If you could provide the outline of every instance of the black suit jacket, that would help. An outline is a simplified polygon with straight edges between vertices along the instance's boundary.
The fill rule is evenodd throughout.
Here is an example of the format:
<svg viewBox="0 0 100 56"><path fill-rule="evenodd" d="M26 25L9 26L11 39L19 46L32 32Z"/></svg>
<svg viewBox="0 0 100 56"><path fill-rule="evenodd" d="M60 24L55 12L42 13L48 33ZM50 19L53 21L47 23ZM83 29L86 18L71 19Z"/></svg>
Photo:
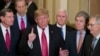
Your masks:
<svg viewBox="0 0 100 56"><path fill-rule="evenodd" d="M100 38L98 41L94 49L95 50L91 50L91 46L93 38L93 36L92 35L88 35L84 43L84 54L82 55L87 56L100 56Z"/></svg>
<svg viewBox="0 0 100 56"><path fill-rule="evenodd" d="M67 40L67 36L71 31L74 31L75 29L68 25L66 25L66 36L65 36L65 40L63 39L64 40L64 43ZM57 24L54 24L54 26L56 26L57 27ZM58 28L60 28L58 27ZM62 38L63 38L63 37Z"/></svg>
<svg viewBox="0 0 100 56"><path fill-rule="evenodd" d="M37 25L33 26L25 30L25 32L24 32L21 40L19 46L20 53L25 54L27 56L42 56L40 43L39 38L38 31L37 30L37 26L35 26ZM49 56L59 56L59 48L62 47L64 48L63 44L64 46L63 41L59 32L59 29L54 27L55 26L49 25ZM34 28L34 33L36 34L36 38L34 42L33 43L33 48L31 49L29 48L27 43L28 37L28 35L31 31L32 27Z"/></svg>
<svg viewBox="0 0 100 56"><path fill-rule="evenodd" d="M83 50L84 41L83 42L82 46L79 53L77 53L77 43L76 45L77 39L76 41L77 37L77 30L75 30L71 32L68 34L68 37L66 41L66 47L69 51L69 56L82 56ZM86 32L85 38L83 39L85 40L86 37L89 33Z"/></svg>
<svg viewBox="0 0 100 56"><path fill-rule="evenodd" d="M27 15L28 15L33 18L30 19L31 23L32 24L37 24L35 23L34 22L34 13L36 9L37 11L37 7L35 3L33 1L27 9Z"/></svg>
<svg viewBox="0 0 100 56"><path fill-rule="evenodd" d="M12 27L10 28L11 32L11 36L10 34L11 38L11 42L10 51L8 52L5 42L3 34L1 29L1 25L0 27L0 56L17 56L17 50L16 50L18 42L19 37L19 33L18 33L17 29L16 29Z"/></svg>

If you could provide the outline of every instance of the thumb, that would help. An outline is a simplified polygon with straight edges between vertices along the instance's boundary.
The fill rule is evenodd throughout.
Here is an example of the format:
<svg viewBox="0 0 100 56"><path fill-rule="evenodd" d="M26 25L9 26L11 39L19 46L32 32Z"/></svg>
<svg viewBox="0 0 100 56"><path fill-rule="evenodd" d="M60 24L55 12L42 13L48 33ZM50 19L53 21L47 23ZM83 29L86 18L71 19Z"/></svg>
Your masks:
<svg viewBox="0 0 100 56"><path fill-rule="evenodd" d="M34 31L33 27L31 30L31 33L35 32Z"/></svg>
<svg viewBox="0 0 100 56"><path fill-rule="evenodd" d="M62 49L63 48L59 48L60 52Z"/></svg>

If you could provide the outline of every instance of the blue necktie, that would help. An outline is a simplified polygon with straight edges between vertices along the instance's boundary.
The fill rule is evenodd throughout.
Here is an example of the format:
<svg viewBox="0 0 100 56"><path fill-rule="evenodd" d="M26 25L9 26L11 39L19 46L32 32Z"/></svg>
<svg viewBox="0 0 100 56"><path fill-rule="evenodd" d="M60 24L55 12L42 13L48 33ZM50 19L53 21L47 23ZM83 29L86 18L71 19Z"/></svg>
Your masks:
<svg viewBox="0 0 100 56"><path fill-rule="evenodd" d="M63 32L63 28L60 28L61 31L61 35L64 40Z"/></svg>

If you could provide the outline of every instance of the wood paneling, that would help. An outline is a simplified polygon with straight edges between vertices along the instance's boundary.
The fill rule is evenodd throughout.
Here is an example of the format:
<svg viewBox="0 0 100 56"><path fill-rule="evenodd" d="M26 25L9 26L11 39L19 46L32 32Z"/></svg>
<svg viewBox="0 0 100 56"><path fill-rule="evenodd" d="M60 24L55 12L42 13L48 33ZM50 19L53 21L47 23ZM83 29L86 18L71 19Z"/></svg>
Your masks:
<svg viewBox="0 0 100 56"><path fill-rule="evenodd" d="M100 14L100 0L90 0L90 15L92 16L93 15Z"/></svg>

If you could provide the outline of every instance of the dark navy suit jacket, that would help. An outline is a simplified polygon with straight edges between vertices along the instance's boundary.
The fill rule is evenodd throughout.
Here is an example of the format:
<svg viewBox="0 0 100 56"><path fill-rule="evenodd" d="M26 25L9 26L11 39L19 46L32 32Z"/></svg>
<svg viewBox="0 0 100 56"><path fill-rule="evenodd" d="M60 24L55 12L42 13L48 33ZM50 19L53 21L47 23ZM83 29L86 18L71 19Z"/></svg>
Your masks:
<svg viewBox="0 0 100 56"><path fill-rule="evenodd" d="M18 47L17 43L18 45L19 34L17 29L12 27L10 27L10 31L11 33L10 34L11 38L11 42L10 51L8 52L5 42L3 34L1 29L1 25L0 27L0 56L17 56L17 45Z"/></svg>

